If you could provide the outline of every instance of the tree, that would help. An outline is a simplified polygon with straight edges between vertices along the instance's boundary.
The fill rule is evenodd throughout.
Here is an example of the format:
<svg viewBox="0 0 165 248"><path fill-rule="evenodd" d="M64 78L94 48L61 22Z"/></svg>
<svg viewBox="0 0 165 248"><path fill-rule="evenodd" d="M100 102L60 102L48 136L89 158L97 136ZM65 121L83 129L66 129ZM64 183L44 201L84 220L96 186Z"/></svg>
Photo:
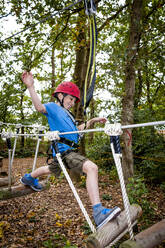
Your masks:
<svg viewBox="0 0 165 248"><path fill-rule="evenodd" d="M122 116L121 115L123 125L132 124L134 120L133 112L134 106L135 83L135 67L137 59L137 51L139 46L141 30L142 13L143 9L143 2L144 1L141 0L137 1L133 1L133 3L130 7L130 23L129 42L128 44L127 55L125 63L125 90L123 95ZM133 171L133 158L132 147L131 142L129 146L128 145L128 135L126 131L124 129L123 136L123 160L122 164L123 168L123 172L126 180L130 177L132 177L134 172ZM129 130L130 134L130 136L132 131L130 130Z"/></svg>

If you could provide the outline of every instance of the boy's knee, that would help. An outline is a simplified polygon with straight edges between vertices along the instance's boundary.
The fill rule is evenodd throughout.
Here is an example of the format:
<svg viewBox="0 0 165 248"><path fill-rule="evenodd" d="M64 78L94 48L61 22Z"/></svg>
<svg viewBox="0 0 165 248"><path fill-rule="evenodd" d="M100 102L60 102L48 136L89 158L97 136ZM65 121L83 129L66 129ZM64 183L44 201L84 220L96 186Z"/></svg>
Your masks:
<svg viewBox="0 0 165 248"><path fill-rule="evenodd" d="M83 165L83 169L85 173L88 173L93 172L98 173L98 168L96 164L89 160L85 161L85 163Z"/></svg>

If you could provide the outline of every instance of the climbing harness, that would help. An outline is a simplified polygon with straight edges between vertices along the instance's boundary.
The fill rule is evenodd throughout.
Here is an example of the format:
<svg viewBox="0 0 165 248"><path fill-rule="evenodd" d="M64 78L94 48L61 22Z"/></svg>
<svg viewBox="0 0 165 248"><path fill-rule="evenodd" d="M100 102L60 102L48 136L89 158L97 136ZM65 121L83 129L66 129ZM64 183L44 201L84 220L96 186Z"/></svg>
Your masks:
<svg viewBox="0 0 165 248"><path fill-rule="evenodd" d="M93 94L96 78L96 54L97 36L97 28L95 15L96 13L96 9L95 4L93 0L87 1L89 0L84 0L85 10L85 12L88 17L90 25L90 50L88 64L86 76L84 86L84 91L82 100L82 104L84 109L84 113L86 116L86 108L88 107L91 100L93 96Z"/></svg>

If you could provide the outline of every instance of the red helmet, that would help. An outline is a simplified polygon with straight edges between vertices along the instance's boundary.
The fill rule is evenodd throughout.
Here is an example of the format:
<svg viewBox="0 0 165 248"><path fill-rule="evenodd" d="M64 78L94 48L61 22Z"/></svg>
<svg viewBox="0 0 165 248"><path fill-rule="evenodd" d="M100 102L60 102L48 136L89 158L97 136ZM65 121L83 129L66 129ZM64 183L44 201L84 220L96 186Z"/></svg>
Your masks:
<svg viewBox="0 0 165 248"><path fill-rule="evenodd" d="M56 89L52 95L55 97L56 97L56 94L59 93L63 93L71 95L77 98L77 101L75 102L79 102L80 100L80 91L77 85L69 81L65 82L62 82L62 83L58 85Z"/></svg>

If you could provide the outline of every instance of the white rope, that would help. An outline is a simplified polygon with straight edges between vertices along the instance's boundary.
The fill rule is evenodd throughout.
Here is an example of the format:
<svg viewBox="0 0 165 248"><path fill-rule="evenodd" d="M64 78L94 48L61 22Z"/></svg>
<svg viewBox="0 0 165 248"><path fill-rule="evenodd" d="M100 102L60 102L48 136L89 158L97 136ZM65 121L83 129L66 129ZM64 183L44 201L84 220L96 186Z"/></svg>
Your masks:
<svg viewBox="0 0 165 248"><path fill-rule="evenodd" d="M122 134L123 132L121 128L121 124L119 123L111 124L108 122L105 124L104 131L108 136L115 136L119 135L118 136Z"/></svg>
<svg viewBox="0 0 165 248"><path fill-rule="evenodd" d="M34 160L33 163L32 172L35 170L36 166L37 159L38 155L39 146L40 144L41 138L38 138L36 147Z"/></svg>
<svg viewBox="0 0 165 248"><path fill-rule="evenodd" d="M165 123L165 121L159 121L157 122L152 122L137 124L127 125L121 126L121 129L125 129L141 127L154 126L160 125L164 125ZM90 129L78 131L74 131L64 132L58 133L58 135L63 135L79 133L83 133L98 132L105 132L105 128L97 128L95 129ZM38 136L39 134L38 133L34 134L15 134L13 132L11 137L21 136L32 137ZM47 133L39 135L41 136L43 136L43 137L47 135ZM1 136L5 133L3 132L1 133L0 134ZM55 132L57 131L53 131L51 132Z"/></svg>
<svg viewBox="0 0 165 248"><path fill-rule="evenodd" d="M8 149L8 184L9 190L11 190L12 178L12 171L11 168L12 170L11 166L12 168L11 159L11 149Z"/></svg>
<svg viewBox="0 0 165 248"><path fill-rule="evenodd" d="M93 224L92 225L92 221L91 221L87 212L83 205L83 204L76 190L68 173L63 163L61 158L61 154L59 153L57 153L56 156L62 170L65 176L72 191L79 205L81 210L85 217L91 230L93 233L97 231L96 230Z"/></svg>
<svg viewBox="0 0 165 248"><path fill-rule="evenodd" d="M126 190L124 180L121 164L121 154L116 154L114 148L113 143L111 143L111 148L114 159L116 166L120 182L122 193L124 206L125 208L127 221L129 234L130 234L130 238L133 239L134 236L133 233L131 222L129 207L130 205Z"/></svg>
<svg viewBox="0 0 165 248"><path fill-rule="evenodd" d="M113 136L117 137L116 138L111 140L111 148L113 156L116 166L120 182L122 192L123 200L124 205L126 214L127 221L129 234L130 234L130 239L133 239L134 235L133 234L133 229L132 229L130 213L129 207L130 205L126 190L124 180L123 173L121 165L121 157L122 157L120 149L120 145L119 141L118 136L122 134L121 124L118 123L114 124L106 123L105 127L104 129L106 134L112 137ZM114 148L114 142L116 142L116 148Z"/></svg>
<svg viewBox="0 0 165 248"><path fill-rule="evenodd" d="M45 126L35 125L29 125L18 123L20 124L10 123L0 122L0 126L4 126L2 125L9 126L14 126L15 128L26 127L32 128L36 128L44 130L47 128Z"/></svg>

